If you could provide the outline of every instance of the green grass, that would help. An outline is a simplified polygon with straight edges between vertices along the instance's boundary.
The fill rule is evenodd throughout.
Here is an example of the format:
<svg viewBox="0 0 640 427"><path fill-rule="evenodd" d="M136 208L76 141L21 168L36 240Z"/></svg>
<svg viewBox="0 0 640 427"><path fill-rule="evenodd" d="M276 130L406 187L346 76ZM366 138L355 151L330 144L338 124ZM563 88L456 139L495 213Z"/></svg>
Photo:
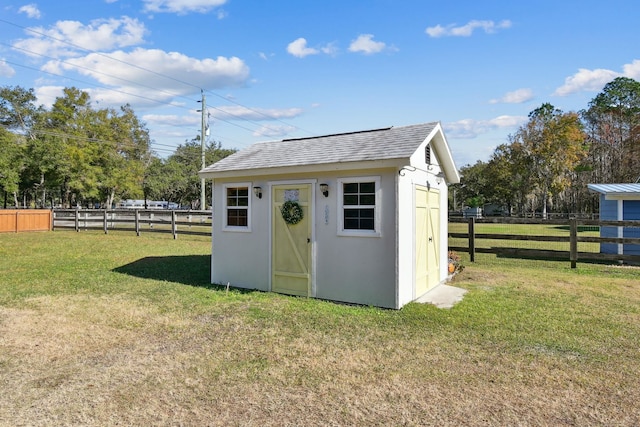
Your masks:
<svg viewBox="0 0 640 427"><path fill-rule="evenodd" d="M465 269L452 283L469 291L461 302L448 311L414 302L397 311L209 285L210 239L183 235L176 240L164 234L66 232L0 235L0 385L0 425L623 425L639 425L640 367L640 268L581 264L575 271L565 263L540 261L534 266L514 259L507 262L483 254L475 264L464 261Z"/></svg>

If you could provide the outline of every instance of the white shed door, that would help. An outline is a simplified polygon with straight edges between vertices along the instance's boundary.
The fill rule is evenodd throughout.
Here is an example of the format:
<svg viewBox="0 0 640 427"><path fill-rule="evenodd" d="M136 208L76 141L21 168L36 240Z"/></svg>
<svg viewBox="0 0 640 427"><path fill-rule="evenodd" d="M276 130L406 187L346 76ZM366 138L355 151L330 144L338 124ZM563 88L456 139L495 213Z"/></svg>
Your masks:
<svg viewBox="0 0 640 427"><path fill-rule="evenodd" d="M296 184L294 185L277 185L272 188L272 266L271 289L275 292L303 296L311 296L311 232L310 204L311 184ZM283 205L286 200L296 201L303 210L303 217L301 221L295 224L287 224L283 218L281 211Z"/></svg>
<svg viewBox="0 0 640 427"><path fill-rule="evenodd" d="M440 257L439 250L440 233L439 220L439 193L437 190L420 187L416 187L415 198L416 202L415 223L416 260L415 273L416 280L415 287L415 297L418 297L425 293L439 283L439 261Z"/></svg>

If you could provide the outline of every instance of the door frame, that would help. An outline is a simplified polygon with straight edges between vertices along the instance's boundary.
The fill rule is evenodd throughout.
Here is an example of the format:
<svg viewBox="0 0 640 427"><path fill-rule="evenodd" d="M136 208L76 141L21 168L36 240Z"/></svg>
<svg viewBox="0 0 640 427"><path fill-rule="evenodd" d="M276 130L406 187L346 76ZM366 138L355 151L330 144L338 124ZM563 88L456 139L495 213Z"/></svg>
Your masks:
<svg viewBox="0 0 640 427"><path fill-rule="evenodd" d="M269 215L268 219L269 233L269 281L268 288L271 293L272 289L273 267L273 235L274 231L273 226L273 212L274 194L273 187L283 185L295 185L300 184L305 185L309 185L311 190L309 196L309 218L311 231L310 252L311 259L310 266L310 275L311 287L309 297L316 297L316 268L317 264L316 251L316 236L315 215L317 179L304 179L302 180L284 180L270 181L267 183L269 190Z"/></svg>

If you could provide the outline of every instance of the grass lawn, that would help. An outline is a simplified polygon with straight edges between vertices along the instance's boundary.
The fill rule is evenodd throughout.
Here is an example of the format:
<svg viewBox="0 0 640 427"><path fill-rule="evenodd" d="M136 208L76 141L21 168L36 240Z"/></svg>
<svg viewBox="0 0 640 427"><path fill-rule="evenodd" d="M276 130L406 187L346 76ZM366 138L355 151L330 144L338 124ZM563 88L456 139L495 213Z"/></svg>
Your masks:
<svg viewBox="0 0 640 427"><path fill-rule="evenodd" d="M57 231L46 233L0 234L0 425L71 425L94 426L137 425L239 426L302 425L427 425L636 426L640 424L640 268L580 264L574 271L565 263L519 264L518 260L470 263L452 284L469 290L463 301L448 311L416 303L396 311L212 286L208 284L210 243L208 238L145 234Z"/></svg>

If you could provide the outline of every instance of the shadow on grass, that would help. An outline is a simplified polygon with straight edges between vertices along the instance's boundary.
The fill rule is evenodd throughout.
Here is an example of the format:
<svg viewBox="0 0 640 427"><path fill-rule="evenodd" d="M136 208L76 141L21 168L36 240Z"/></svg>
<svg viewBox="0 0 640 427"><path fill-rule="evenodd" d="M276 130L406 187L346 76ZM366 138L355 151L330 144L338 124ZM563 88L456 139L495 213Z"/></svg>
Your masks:
<svg viewBox="0 0 640 427"><path fill-rule="evenodd" d="M113 269L113 271L119 273L141 278L162 281L172 282L197 287L214 290L226 290L226 286L210 283L210 267L211 255L190 255L184 256L146 257L120 267ZM243 294L257 291L254 289L248 289L231 287L234 291Z"/></svg>
<svg viewBox="0 0 640 427"><path fill-rule="evenodd" d="M215 289L221 288L210 283L210 255L190 255L184 256L146 257L120 267L114 269L113 271L124 274L141 278L173 282L193 286Z"/></svg>

